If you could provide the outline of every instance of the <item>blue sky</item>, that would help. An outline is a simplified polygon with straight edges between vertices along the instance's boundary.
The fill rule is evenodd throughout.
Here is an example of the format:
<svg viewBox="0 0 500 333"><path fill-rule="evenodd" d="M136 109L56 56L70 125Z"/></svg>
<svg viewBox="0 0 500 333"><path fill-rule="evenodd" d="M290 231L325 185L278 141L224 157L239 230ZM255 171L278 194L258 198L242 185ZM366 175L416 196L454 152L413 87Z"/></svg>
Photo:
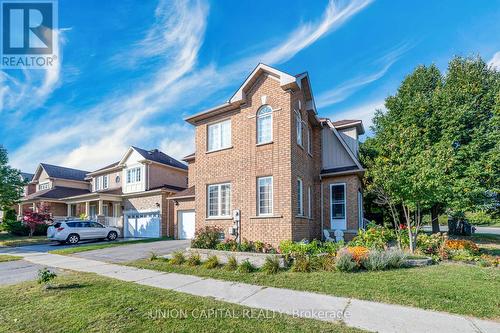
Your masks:
<svg viewBox="0 0 500 333"><path fill-rule="evenodd" d="M227 100L256 65L261 61L291 74L309 71L319 113L332 119L362 119L368 129L374 110L383 107L384 98L394 93L402 79L419 64L435 64L445 71L448 60L455 55L479 55L494 66L500 66L500 1L442 1L373 1L365 0L343 1L132 1L81 1L59 0L59 35L61 64L50 70L0 70L0 143L8 149L12 166L32 172L39 162L44 162L91 170L118 160L130 144L146 148L159 148L168 154L179 158L193 151L193 128L181 119Z"/></svg>

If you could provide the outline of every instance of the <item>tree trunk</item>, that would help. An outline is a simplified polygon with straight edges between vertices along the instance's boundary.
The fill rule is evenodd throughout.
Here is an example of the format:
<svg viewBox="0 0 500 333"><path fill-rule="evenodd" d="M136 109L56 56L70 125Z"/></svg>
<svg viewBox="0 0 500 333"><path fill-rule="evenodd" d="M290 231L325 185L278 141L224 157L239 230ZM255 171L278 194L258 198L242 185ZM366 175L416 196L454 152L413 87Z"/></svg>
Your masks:
<svg viewBox="0 0 500 333"><path fill-rule="evenodd" d="M432 206L431 211L431 219L432 229L432 233L438 233L440 232L439 219L439 209L437 204L436 204Z"/></svg>

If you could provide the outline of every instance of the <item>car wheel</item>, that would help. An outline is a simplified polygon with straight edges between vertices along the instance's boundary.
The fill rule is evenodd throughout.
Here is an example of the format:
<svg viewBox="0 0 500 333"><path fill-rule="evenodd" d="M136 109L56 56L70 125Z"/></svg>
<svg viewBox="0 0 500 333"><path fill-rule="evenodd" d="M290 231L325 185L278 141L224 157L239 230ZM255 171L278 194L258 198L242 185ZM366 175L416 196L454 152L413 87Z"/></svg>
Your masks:
<svg viewBox="0 0 500 333"><path fill-rule="evenodd" d="M72 245L77 244L79 242L80 238L78 234L70 234L67 239L66 242Z"/></svg>
<svg viewBox="0 0 500 333"><path fill-rule="evenodd" d="M110 233L109 231L109 235L108 233L107 239L111 241L116 240L118 236L117 232L113 231L111 231Z"/></svg>

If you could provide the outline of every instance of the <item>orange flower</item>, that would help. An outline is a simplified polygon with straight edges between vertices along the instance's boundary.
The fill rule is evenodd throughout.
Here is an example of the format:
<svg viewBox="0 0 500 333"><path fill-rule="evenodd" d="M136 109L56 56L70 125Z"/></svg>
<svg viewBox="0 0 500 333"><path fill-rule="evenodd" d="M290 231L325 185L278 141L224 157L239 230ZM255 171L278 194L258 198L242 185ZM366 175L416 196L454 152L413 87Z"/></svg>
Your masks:
<svg viewBox="0 0 500 333"><path fill-rule="evenodd" d="M479 250L478 246L473 242L469 240L446 240L445 245L445 247L451 250L458 250L463 249L468 250L474 252L478 252Z"/></svg>
<svg viewBox="0 0 500 333"><path fill-rule="evenodd" d="M368 256L369 250L368 248L361 246L356 246L352 247L348 247L347 250L347 251L352 254L354 260L359 263L360 261Z"/></svg>

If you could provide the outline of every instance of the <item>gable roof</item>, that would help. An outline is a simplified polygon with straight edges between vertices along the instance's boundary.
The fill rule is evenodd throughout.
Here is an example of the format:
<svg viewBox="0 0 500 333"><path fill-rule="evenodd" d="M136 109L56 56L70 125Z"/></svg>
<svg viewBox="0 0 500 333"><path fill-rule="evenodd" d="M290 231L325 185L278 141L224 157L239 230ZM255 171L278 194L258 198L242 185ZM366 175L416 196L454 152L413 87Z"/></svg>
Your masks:
<svg viewBox="0 0 500 333"><path fill-rule="evenodd" d="M34 175L34 174L23 172L20 173L24 181L29 182L33 179Z"/></svg>
<svg viewBox="0 0 500 333"><path fill-rule="evenodd" d="M173 195L167 198L170 199L174 199L187 198L191 198L195 196L195 186L192 186L188 188Z"/></svg>
<svg viewBox="0 0 500 333"><path fill-rule="evenodd" d="M346 120L333 121L331 122L335 128L340 129L352 127L356 127L359 136L365 133L365 131L361 120L352 120L344 119Z"/></svg>
<svg viewBox="0 0 500 333"><path fill-rule="evenodd" d="M66 187L57 186L52 188L40 191L34 193L29 195L22 199L24 201L43 198L50 199L61 199L74 196L91 193L88 189L82 189Z"/></svg>
<svg viewBox="0 0 500 333"><path fill-rule="evenodd" d="M284 90L293 89L303 89L306 99L306 110L312 110L316 115L316 109L310 85L309 76L307 72L302 73L294 76L262 63L259 63L228 101L218 106L203 111L183 119L191 124L195 124L199 120L231 110L235 109L246 102L246 93L253 85L262 74L266 74L278 80L282 89Z"/></svg>
<svg viewBox="0 0 500 333"><path fill-rule="evenodd" d="M34 177L39 175L42 168L44 169L50 178L55 178L71 180L80 181L85 181L85 177L88 171L59 166L44 163L40 163L38 167Z"/></svg>
<svg viewBox="0 0 500 333"><path fill-rule="evenodd" d="M184 170L188 169L187 165L166 154L162 152L157 149L147 150L137 147L131 146L127 151L118 164L123 164L133 150L140 154L144 159L165 165Z"/></svg>

